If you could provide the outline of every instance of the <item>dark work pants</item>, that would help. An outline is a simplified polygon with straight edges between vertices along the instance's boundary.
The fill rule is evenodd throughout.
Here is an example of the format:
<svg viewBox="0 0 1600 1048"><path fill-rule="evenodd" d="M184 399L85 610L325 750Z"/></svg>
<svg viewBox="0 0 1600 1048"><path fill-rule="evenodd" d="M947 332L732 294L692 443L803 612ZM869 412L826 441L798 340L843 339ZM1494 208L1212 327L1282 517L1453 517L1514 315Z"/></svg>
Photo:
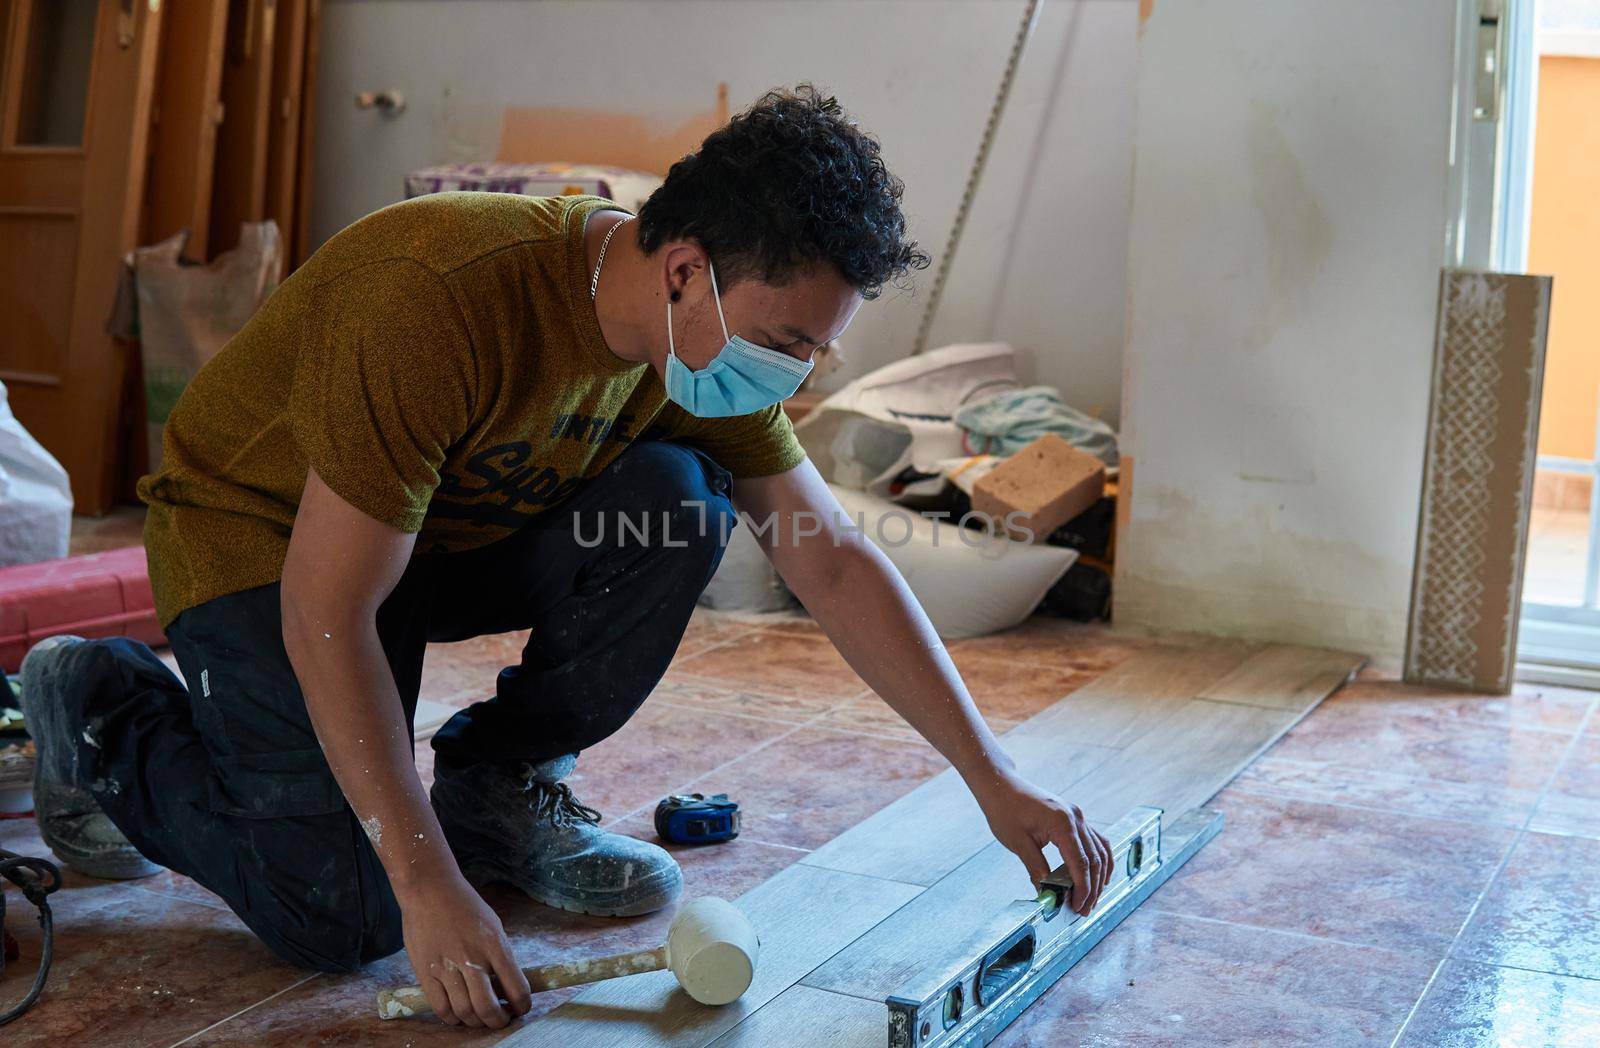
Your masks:
<svg viewBox="0 0 1600 1048"><path fill-rule="evenodd" d="M402 948L400 913L384 872L324 759L282 641L278 584L215 599L181 614L167 631L190 691L142 645L125 639L95 641L64 652L62 701L82 704L73 714L100 746L81 743L78 751L100 805L143 855L215 891L277 953L296 964L323 970L348 970ZM631 717L663 675L733 525L728 474L700 453L678 445L647 441L633 446L563 503L506 539L470 552L416 557L377 616L379 633L410 722L415 712L425 644L531 628L520 663L500 671L493 697L458 712L432 740L440 762L537 761L577 752L613 734Z"/></svg>

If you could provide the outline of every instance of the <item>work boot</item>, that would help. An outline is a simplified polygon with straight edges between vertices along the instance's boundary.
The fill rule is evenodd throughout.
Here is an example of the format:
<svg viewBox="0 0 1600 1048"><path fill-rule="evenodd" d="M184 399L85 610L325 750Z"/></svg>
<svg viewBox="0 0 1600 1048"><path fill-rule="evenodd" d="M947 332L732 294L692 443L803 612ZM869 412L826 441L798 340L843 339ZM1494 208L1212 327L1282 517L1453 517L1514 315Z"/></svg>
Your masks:
<svg viewBox="0 0 1600 1048"><path fill-rule="evenodd" d="M576 801L569 786L560 781L575 768L575 754L537 763L451 765L442 759L436 765L431 801L463 873L474 886L495 880L511 884L545 905L598 916L633 916L652 912L670 905L681 892L681 872L674 858L656 845L599 829L600 814Z"/></svg>
<svg viewBox="0 0 1600 1048"><path fill-rule="evenodd" d="M74 648L85 643L82 637L60 635L37 642L23 659L21 669L21 696L26 728L36 747L34 805L41 838L67 866L86 876L114 880L147 877L163 869L141 855L102 810L88 789L88 780L80 765L79 740L98 748L91 726L79 723L72 706L64 700L70 684L68 664Z"/></svg>

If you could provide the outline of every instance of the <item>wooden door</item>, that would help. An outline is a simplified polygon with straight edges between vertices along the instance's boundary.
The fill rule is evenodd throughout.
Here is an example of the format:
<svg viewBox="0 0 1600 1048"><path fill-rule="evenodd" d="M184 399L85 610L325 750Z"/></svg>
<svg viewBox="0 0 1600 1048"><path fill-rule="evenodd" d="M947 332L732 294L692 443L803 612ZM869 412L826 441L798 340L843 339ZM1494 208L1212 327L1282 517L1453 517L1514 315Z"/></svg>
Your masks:
<svg viewBox="0 0 1600 1048"><path fill-rule="evenodd" d="M218 126L223 118L221 95L224 42L229 0L169 0L163 18L146 203L147 208L141 243L153 244L186 229L190 232L184 255L199 262L207 259Z"/></svg>
<svg viewBox="0 0 1600 1048"><path fill-rule="evenodd" d="M115 436L128 352L105 333L123 258L137 241L158 39L160 0L0 0L0 381L6 382L17 418L68 468L79 512L100 513L110 508L117 453Z"/></svg>
<svg viewBox="0 0 1600 1048"><path fill-rule="evenodd" d="M272 91L277 25L277 0L230 0L222 84L223 117L216 147L209 248L212 257L238 245L241 222L260 222L266 215L269 134L271 127Z"/></svg>
<svg viewBox="0 0 1600 1048"><path fill-rule="evenodd" d="M309 0L277 0L277 27L274 44L266 171L266 188L263 217L276 220L285 249L284 267L278 274L279 279L286 275L288 254L293 248L292 238L296 228L296 200L299 178L297 163L300 140L303 101L305 42Z"/></svg>

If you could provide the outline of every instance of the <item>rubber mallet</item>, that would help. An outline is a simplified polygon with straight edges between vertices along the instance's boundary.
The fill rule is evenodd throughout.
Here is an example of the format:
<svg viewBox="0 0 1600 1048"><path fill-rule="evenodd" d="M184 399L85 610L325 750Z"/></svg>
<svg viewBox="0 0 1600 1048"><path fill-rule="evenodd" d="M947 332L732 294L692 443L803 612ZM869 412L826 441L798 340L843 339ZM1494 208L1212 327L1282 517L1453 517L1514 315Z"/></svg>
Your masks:
<svg viewBox="0 0 1600 1048"><path fill-rule="evenodd" d="M759 950L759 939L745 915L722 898L706 896L684 904L670 925L665 943L658 948L581 961L561 962L522 969L533 992L601 981L622 976L665 969L670 970L687 993L701 1004L722 1006L740 998L752 983ZM432 1013L422 988L414 986L378 992L377 1001L379 1018L390 1019Z"/></svg>

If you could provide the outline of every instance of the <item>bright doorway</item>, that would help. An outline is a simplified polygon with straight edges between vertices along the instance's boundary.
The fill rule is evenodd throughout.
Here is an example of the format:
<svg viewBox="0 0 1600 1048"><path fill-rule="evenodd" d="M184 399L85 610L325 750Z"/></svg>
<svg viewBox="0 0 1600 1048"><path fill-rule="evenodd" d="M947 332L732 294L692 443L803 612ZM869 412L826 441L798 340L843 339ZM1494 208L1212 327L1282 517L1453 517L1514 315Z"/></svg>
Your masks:
<svg viewBox="0 0 1600 1048"><path fill-rule="evenodd" d="M1600 155L1600 0L1533 0L1520 11L1512 0L1507 29L1507 103L1502 149L1498 268L1554 275L1553 289L1518 651L1519 661L1578 671L1600 670L1600 250L1600 190L1596 190Z"/></svg>

